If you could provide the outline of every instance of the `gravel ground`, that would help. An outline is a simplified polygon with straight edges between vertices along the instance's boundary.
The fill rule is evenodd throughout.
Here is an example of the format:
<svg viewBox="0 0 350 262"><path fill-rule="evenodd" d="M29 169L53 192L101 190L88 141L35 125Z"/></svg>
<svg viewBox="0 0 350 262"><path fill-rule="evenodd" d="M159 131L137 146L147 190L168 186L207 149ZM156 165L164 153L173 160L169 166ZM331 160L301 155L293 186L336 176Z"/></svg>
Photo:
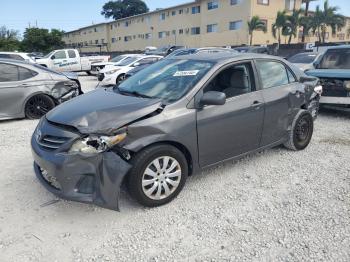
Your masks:
<svg viewBox="0 0 350 262"><path fill-rule="evenodd" d="M0 261L193 261L350 261L350 115L332 112L322 112L315 125L315 132L311 145L303 152L292 152L280 147L259 153L237 161L232 161L190 177L183 191L178 198L166 206L150 209L139 206L123 191L121 200L121 213L79 203L59 201L39 184L34 175L29 142L37 121L21 120L0 122ZM94 77L81 76L84 90L92 90L96 83Z"/></svg>

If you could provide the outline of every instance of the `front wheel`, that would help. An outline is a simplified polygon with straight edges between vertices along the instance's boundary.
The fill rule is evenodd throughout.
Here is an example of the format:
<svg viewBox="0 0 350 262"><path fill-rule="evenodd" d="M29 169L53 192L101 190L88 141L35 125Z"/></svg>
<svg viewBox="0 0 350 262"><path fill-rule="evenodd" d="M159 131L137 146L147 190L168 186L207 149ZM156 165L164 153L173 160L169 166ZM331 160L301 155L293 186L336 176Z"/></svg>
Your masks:
<svg viewBox="0 0 350 262"><path fill-rule="evenodd" d="M52 98L48 96L43 94L39 94L32 97L27 101L25 108L25 114L27 118L32 119L38 119L40 118L48 112L55 107L55 103Z"/></svg>
<svg viewBox="0 0 350 262"><path fill-rule="evenodd" d="M293 121L291 131L290 129L289 134L288 141L283 145L287 148L296 151L305 149L309 144L311 140L313 133L313 118L309 111L304 110L300 110L296 116L295 117Z"/></svg>
<svg viewBox="0 0 350 262"><path fill-rule="evenodd" d="M136 155L132 163L133 166L129 173L127 184L129 191L134 198L142 205L150 207L155 207L168 203L178 195L184 186L188 175L188 166L187 161L183 153L175 147L168 145L156 145L145 149Z"/></svg>

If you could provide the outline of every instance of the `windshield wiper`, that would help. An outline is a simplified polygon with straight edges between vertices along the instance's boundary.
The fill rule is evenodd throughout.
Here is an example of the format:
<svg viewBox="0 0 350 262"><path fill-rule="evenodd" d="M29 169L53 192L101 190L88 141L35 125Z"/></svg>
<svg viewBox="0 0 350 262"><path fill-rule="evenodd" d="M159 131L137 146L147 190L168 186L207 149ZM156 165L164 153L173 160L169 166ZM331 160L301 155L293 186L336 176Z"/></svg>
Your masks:
<svg viewBox="0 0 350 262"><path fill-rule="evenodd" d="M140 93L136 91L128 91L122 90L118 87L117 86L118 91L122 94L131 95L138 97L147 98L153 98L153 97L143 94Z"/></svg>

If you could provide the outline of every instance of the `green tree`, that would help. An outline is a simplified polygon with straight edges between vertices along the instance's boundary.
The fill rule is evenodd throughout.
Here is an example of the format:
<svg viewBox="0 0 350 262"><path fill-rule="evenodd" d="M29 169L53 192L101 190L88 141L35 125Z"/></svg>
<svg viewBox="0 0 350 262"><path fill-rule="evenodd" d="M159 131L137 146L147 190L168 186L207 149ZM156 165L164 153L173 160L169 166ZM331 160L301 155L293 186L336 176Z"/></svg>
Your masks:
<svg viewBox="0 0 350 262"><path fill-rule="evenodd" d="M309 16L309 12L310 2L315 1L317 0L302 0L302 3L305 3L305 8L304 17L308 17ZM305 27L302 24L304 22L304 23L308 21L307 20L303 20L301 24L301 26L303 26L303 32L302 38L302 42L305 42L305 37L308 33L309 31L307 29L311 30L309 28Z"/></svg>
<svg viewBox="0 0 350 262"><path fill-rule="evenodd" d="M40 28L27 28L24 33L23 38L22 45L22 49L28 52L42 52L46 53L54 49L58 49L62 48L66 45L62 40L63 34L64 32L53 28L50 32L48 29Z"/></svg>
<svg viewBox="0 0 350 262"><path fill-rule="evenodd" d="M286 25L287 18L286 13L286 11L278 11L276 20L275 22L272 26L272 33L274 37L274 38L278 39L278 43L281 44L281 34L282 30Z"/></svg>
<svg viewBox="0 0 350 262"><path fill-rule="evenodd" d="M110 1L106 3L103 5L101 14L105 16L105 18L111 18L111 17L116 20L119 19L132 16L149 12L149 9L145 3L141 0L120 0L116 1Z"/></svg>
<svg viewBox="0 0 350 262"><path fill-rule="evenodd" d="M303 10L302 9L298 10L294 9L291 15L287 15L286 22L284 28L285 33L287 34L289 38L288 40L288 44L290 44L292 39L292 37L297 37L298 30L300 23L301 15L303 12Z"/></svg>
<svg viewBox="0 0 350 262"><path fill-rule="evenodd" d="M7 29L6 26L2 26L1 28L0 26L0 51L15 51L20 49L20 46L19 35L18 31Z"/></svg>
<svg viewBox="0 0 350 262"><path fill-rule="evenodd" d="M324 43L326 39L327 29L330 26L332 30L332 34L334 34L339 30L340 30L344 27L346 23L345 18L341 14L337 13L338 7L335 7L329 6L328 0L324 2L323 10L320 9L320 6L317 6L313 18L313 33L317 32L318 34L319 42L323 42Z"/></svg>
<svg viewBox="0 0 350 262"><path fill-rule="evenodd" d="M253 16L250 21L247 22L248 26L248 30L250 37L250 45L252 45L253 41L253 35L254 31L260 30L264 32L265 33L267 32L267 28L265 22L262 21L259 17L260 16Z"/></svg>

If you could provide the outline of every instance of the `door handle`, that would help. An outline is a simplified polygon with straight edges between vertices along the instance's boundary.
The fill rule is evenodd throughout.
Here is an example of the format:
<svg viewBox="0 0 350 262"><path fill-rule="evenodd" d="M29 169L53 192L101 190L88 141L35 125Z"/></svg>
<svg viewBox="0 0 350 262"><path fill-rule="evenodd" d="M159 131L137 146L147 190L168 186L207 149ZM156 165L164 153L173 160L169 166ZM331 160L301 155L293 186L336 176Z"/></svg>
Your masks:
<svg viewBox="0 0 350 262"><path fill-rule="evenodd" d="M263 103L259 101L258 102L257 100L253 102L251 106L252 107L256 109L259 109L260 107Z"/></svg>

